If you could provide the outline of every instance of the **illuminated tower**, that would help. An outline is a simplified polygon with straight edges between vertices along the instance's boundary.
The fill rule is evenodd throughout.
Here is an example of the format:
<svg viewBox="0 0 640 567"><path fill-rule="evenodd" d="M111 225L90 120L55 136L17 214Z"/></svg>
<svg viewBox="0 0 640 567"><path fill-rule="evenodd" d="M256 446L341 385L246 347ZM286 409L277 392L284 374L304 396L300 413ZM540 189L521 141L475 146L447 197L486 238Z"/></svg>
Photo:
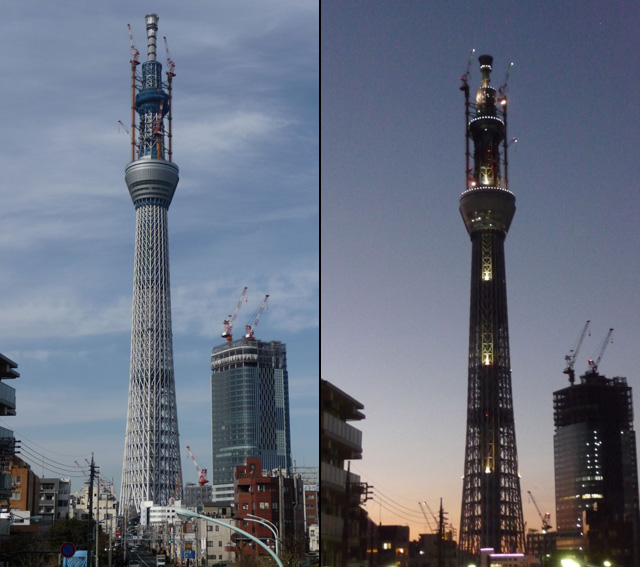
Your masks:
<svg viewBox="0 0 640 567"><path fill-rule="evenodd" d="M466 75L461 88L466 94L467 186L460 199L460 211L472 243L468 385L467 429L459 548L464 552L477 555L480 548L493 548L496 553L524 551L524 530L512 398L504 248L504 241L515 211L515 196L508 190L507 173L506 109L505 88L498 91L489 84L493 57L484 55L479 57L482 85L477 91L475 102L469 102L469 88ZM472 167L469 146L472 139L474 148Z"/></svg>
<svg viewBox="0 0 640 567"><path fill-rule="evenodd" d="M142 75L139 79L136 74L138 52L132 44L132 160L125 169L125 180L136 211L136 228L133 289L131 352L128 410L121 492L121 510L134 506L139 511L141 502L152 501L157 505L166 505L176 491L181 497L181 466L173 363L167 213L178 182L178 168L171 160L171 151L165 151L164 117L168 114L170 142L172 64L169 59L168 94L162 81L162 66L156 59L156 37L158 16L150 13L146 18L148 46L148 60L142 64ZM135 111L139 116L139 124L135 126Z"/></svg>

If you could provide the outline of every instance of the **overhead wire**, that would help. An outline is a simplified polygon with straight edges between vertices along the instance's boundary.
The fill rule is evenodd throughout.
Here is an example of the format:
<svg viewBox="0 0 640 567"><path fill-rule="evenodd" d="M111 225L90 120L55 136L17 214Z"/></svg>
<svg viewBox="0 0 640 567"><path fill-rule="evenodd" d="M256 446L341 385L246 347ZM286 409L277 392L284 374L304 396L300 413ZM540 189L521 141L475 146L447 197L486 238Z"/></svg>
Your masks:
<svg viewBox="0 0 640 567"><path fill-rule="evenodd" d="M419 501L415 501L401 495L395 494L384 487L384 491L380 490L380 484L373 478L354 467L352 462L351 466L362 476L369 478L375 485L373 488L373 501L388 512L406 521L417 523L425 523L425 519ZM401 499L416 503L420 511L418 512L413 508L409 508L397 502L392 498L383 492L386 491ZM432 530L428 520L426 525Z"/></svg>
<svg viewBox="0 0 640 567"><path fill-rule="evenodd" d="M73 464L73 466L59 463L50 459L43 454L39 453L23 443L22 442L19 450L19 454L23 454L33 460L30 464L33 466L38 466L57 475L62 474L69 477L78 478L82 478L86 474L79 474L86 470Z"/></svg>

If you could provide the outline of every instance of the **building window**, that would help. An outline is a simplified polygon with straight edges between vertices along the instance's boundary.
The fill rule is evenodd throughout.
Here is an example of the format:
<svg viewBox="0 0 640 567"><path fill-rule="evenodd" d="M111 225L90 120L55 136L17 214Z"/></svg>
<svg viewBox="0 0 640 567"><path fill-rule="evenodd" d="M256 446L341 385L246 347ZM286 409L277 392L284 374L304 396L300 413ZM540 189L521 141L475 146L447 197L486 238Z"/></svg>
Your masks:
<svg viewBox="0 0 640 567"><path fill-rule="evenodd" d="M257 491L260 492L265 492L266 486L267 485L262 484L258 484L257 487Z"/></svg>
<svg viewBox="0 0 640 567"><path fill-rule="evenodd" d="M215 531L219 531L220 527L219 525L215 525Z"/></svg>
<svg viewBox="0 0 640 567"><path fill-rule="evenodd" d="M259 505L260 509L266 510L264 509L269 509L269 502L260 502Z"/></svg>
<svg viewBox="0 0 640 567"><path fill-rule="evenodd" d="M248 503L244 503L243 505L242 503L242 510L248 510Z"/></svg>
<svg viewBox="0 0 640 567"><path fill-rule="evenodd" d="M207 525L207 531L212 531L213 527L211 525Z"/></svg>

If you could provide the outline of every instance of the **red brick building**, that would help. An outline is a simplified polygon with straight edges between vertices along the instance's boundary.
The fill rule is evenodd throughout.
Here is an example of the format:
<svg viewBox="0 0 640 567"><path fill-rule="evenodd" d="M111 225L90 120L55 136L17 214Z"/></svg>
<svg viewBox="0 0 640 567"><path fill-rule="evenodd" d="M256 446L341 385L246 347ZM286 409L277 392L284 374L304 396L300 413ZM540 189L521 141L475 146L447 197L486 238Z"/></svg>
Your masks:
<svg viewBox="0 0 640 567"><path fill-rule="evenodd" d="M33 515L38 515L39 509L40 479L31 469L29 465L17 456L13 456L11 462L10 470L12 491L9 503L12 510L28 511Z"/></svg>
<svg viewBox="0 0 640 567"><path fill-rule="evenodd" d="M299 475L290 475L281 470L263 471L260 458L250 458L245 460L245 464L234 468L234 494L235 514L239 527L263 541L275 550L274 534L268 527L252 520L251 515L261 520L273 524L279 536L279 548L281 552L286 549L290 550L295 547L305 550L305 504L302 480ZM237 551L243 555L262 555L267 553L264 549L238 534L236 540Z"/></svg>

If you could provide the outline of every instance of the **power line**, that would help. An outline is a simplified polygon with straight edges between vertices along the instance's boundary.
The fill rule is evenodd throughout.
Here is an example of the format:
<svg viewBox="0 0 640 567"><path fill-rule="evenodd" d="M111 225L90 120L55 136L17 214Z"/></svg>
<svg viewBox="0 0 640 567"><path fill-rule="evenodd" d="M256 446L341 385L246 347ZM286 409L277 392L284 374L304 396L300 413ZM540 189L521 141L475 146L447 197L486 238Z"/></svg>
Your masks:
<svg viewBox="0 0 640 567"><path fill-rule="evenodd" d="M77 467L69 468L67 467L63 468L51 463L44 455L35 452L27 446L22 445L20 452L24 451L25 455L26 456L33 460L33 466L39 466L43 469L56 475L63 475L72 478L81 478L85 475L75 474L69 474L72 473L77 473L83 471L83 469Z"/></svg>
<svg viewBox="0 0 640 567"><path fill-rule="evenodd" d="M0 423L6 426L7 428L12 430L15 436L25 439L37 447L52 454L65 457L78 458L85 458L91 455L91 453L87 453L78 455L72 455L60 453L53 451L42 446L30 439L21 433L17 431L12 429L11 425L0 419Z"/></svg>

